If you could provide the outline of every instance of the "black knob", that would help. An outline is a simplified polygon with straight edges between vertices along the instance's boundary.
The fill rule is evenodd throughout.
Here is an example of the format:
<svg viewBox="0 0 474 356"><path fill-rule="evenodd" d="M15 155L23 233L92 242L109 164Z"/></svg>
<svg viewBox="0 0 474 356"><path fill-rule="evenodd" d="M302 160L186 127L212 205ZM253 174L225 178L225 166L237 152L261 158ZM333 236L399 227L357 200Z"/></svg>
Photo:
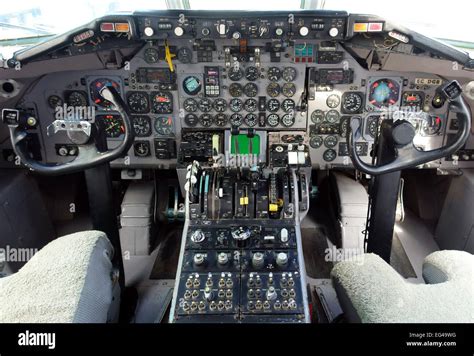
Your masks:
<svg viewBox="0 0 474 356"><path fill-rule="evenodd" d="M395 144L400 146L404 146L412 142L415 135L415 129L413 125L407 121L403 120L395 122L392 128L392 137Z"/></svg>

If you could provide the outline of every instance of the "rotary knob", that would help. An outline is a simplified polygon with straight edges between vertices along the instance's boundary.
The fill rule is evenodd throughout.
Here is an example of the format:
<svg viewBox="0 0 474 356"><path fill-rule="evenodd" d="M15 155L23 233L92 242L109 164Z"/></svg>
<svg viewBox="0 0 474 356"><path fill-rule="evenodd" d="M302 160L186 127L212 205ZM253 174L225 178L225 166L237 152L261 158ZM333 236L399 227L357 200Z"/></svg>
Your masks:
<svg viewBox="0 0 474 356"><path fill-rule="evenodd" d="M309 33L309 28L305 26L302 26L301 28L300 26L299 33L302 37L306 37Z"/></svg>
<svg viewBox="0 0 474 356"><path fill-rule="evenodd" d="M193 261L196 266L200 266L204 264L205 260L205 255L200 253L198 253L194 255Z"/></svg>
<svg viewBox="0 0 474 356"><path fill-rule="evenodd" d="M269 300L275 300L277 297L277 293L274 287L269 287L266 293L266 299Z"/></svg>
<svg viewBox="0 0 474 356"><path fill-rule="evenodd" d="M252 264L254 268L262 268L264 264L264 257L263 253L259 252L257 252L253 254L252 260Z"/></svg>
<svg viewBox="0 0 474 356"><path fill-rule="evenodd" d="M220 265L224 265L228 263L228 257L227 253L223 252L222 252L218 254L218 262Z"/></svg>
<svg viewBox="0 0 474 356"><path fill-rule="evenodd" d="M282 267L287 265L288 261L288 257L286 253L282 252L278 253L276 260L277 265Z"/></svg>
<svg viewBox="0 0 474 356"><path fill-rule="evenodd" d="M195 231L191 234L191 241L195 243L199 243L205 240L205 235L203 231L199 229Z"/></svg>

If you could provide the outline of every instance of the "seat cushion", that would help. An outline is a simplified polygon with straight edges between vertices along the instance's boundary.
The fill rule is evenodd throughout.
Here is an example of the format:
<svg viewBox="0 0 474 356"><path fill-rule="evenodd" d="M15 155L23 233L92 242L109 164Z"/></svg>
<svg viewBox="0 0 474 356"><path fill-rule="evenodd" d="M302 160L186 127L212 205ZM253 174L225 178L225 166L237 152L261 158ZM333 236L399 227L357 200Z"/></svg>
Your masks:
<svg viewBox="0 0 474 356"><path fill-rule="evenodd" d="M466 252L458 251L438 251L425 258L424 273L427 282L437 284L418 284L410 283L398 274L394 269L378 256L374 254L367 254L360 256L354 260L341 262L334 267L331 274L340 302L350 321L372 323L474 323L474 256Z"/></svg>
<svg viewBox="0 0 474 356"><path fill-rule="evenodd" d="M113 254L113 249L105 234L99 231L85 231L61 237L51 242L34 255L18 272L7 277L0 279L0 322L7 323L78 323L82 322L99 323L107 321L107 314L112 301L112 267L111 258Z"/></svg>

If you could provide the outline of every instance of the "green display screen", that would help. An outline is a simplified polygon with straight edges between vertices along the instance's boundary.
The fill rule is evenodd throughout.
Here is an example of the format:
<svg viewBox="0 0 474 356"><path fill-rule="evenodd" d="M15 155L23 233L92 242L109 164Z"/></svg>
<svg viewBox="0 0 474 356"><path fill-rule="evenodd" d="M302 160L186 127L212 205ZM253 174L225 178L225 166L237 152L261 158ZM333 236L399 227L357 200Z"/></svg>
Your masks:
<svg viewBox="0 0 474 356"><path fill-rule="evenodd" d="M245 134L240 134L238 135L231 135L231 154L251 154L260 155L260 135L254 135L251 139Z"/></svg>

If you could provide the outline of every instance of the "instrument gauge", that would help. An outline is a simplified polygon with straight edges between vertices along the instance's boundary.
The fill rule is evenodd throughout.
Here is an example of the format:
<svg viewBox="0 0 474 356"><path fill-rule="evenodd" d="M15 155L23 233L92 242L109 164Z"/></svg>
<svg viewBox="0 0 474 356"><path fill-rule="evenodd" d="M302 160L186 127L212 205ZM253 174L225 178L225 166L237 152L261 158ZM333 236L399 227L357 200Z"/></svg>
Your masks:
<svg viewBox="0 0 474 356"><path fill-rule="evenodd" d="M329 148L333 148L337 145L338 141L338 138L334 135L329 135L324 139L324 143L325 147Z"/></svg>
<svg viewBox="0 0 474 356"><path fill-rule="evenodd" d="M243 122L243 118L241 114L237 113L235 113L231 115L230 119L230 123L232 127L237 127L241 126Z"/></svg>
<svg viewBox="0 0 474 356"><path fill-rule="evenodd" d="M145 113L149 111L149 99L146 93L142 92L130 92L127 96L127 102L129 107L132 112L137 113Z"/></svg>
<svg viewBox="0 0 474 356"><path fill-rule="evenodd" d="M72 91L67 94L66 98L66 102L68 106L78 107L82 107L87 106L87 100L86 95L84 92L80 91Z"/></svg>
<svg viewBox="0 0 474 356"><path fill-rule="evenodd" d="M423 93L419 92L404 92L402 95L402 107L408 107L413 108L422 109L424 102L424 98Z"/></svg>
<svg viewBox="0 0 474 356"><path fill-rule="evenodd" d="M135 136L140 137L146 137L150 135L151 133L151 126L150 119L146 116L137 116L132 118L132 124L135 135Z"/></svg>
<svg viewBox="0 0 474 356"><path fill-rule="evenodd" d="M192 96L196 95L200 92L202 87L201 80L201 79L195 76L186 76L188 77L184 78L182 86L185 93Z"/></svg>
<svg viewBox="0 0 474 356"><path fill-rule="evenodd" d="M214 110L218 112L224 112L227 108L227 104L226 100L222 98L219 98L215 100L213 104Z"/></svg>
<svg viewBox="0 0 474 356"><path fill-rule="evenodd" d="M319 109L317 109L313 111L311 115L311 121L315 124L319 124L323 122L325 118L325 112Z"/></svg>
<svg viewBox="0 0 474 356"><path fill-rule="evenodd" d="M286 97L293 97L296 92L296 87L294 83L292 83L286 82L288 83L284 83L282 87L282 94Z"/></svg>
<svg viewBox="0 0 474 356"><path fill-rule="evenodd" d="M257 102L255 99L249 98L251 99L247 99L244 104L244 109L249 112L255 112L257 109Z"/></svg>
<svg viewBox="0 0 474 356"><path fill-rule="evenodd" d="M256 96L258 92L258 88L256 84L254 83L248 83L244 86L243 91L247 97L254 97Z"/></svg>
<svg viewBox="0 0 474 356"><path fill-rule="evenodd" d="M211 115L206 113L207 114L202 114L199 118L199 122L202 126L207 127L211 126L212 124L212 117Z"/></svg>
<svg viewBox="0 0 474 356"><path fill-rule="evenodd" d="M55 108L59 107L63 106L63 100L57 95L50 95L47 99L48 106L52 109L57 109Z"/></svg>
<svg viewBox="0 0 474 356"><path fill-rule="evenodd" d="M228 74L229 79L233 81L239 81L244 76L244 72L240 67L234 66L229 69Z"/></svg>
<svg viewBox="0 0 474 356"><path fill-rule="evenodd" d="M295 118L293 114L285 114L284 116L283 114L281 121L282 125L286 127L290 127L294 125L295 121Z"/></svg>
<svg viewBox="0 0 474 356"><path fill-rule="evenodd" d="M267 101L267 107L268 111L273 112L277 112L280 108L280 104L278 100L276 99L271 99Z"/></svg>
<svg viewBox="0 0 474 356"><path fill-rule="evenodd" d="M337 152L335 150L331 149L328 149L324 151L323 155L323 159L328 162L330 162L336 159L337 157Z"/></svg>
<svg viewBox="0 0 474 356"><path fill-rule="evenodd" d="M296 105L294 101L291 99L286 99L281 103L281 107L283 111L287 113L291 111L294 111Z"/></svg>
<svg viewBox="0 0 474 356"><path fill-rule="evenodd" d="M326 116L325 117L327 122L331 124L335 124L338 123L340 116L338 111L336 110L329 110L326 114Z"/></svg>
<svg viewBox="0 0 474 356"><path fill-rule="evenodd" d="M250 127L253 127L257 125L258 121L256 114L250 113L246 115L244 120L246 125Z"/></svg>
<svg viewBox="0 0 474 356"><path fill-rule="evenodd" d="M438 134L441 132L442 124L443 119L439 116L426 115L428 116L422 120L421 128L421 132L423 136L433 136Z"/></svg>
<svg viewBox="0 0 474 356"><path fill-rule="evenodd" d="M342 95L342 105L341 103L342 112L348 114L360 113L361 110L363 106L363 97L362 93L356 92L347 92Z"/></svg>
<svg viewBox="0 0 474 356"><path fill-rule="evenodd" d="M145 61L149 64L153 64L158 62L159 60L159 53L157 49L153 48L147 48L144 53L144 57Z"/></svg>
<svg viewBox="0 0 474 356"><path fill-rule="evenodd" d="M111 138L117 138L121 136L125 133L125 127L122 118L118 115L100 115L96 118L99 120L103 123L106 136L106 137Z"/></svg>
<svg viewBox="0 0 474 356"><path fill-rule="evenodd" d="M275 82L271 82L273 83L269 83L266 89L266 91L269 96L273 98L277 97L281 92L281 88L279 84Z"/></svg>
<svg viewBox="0 0 474 356"><path fill-rule="evenodd" d="M151 93L152 101L152 111L153 113L164 114L172 113L173 109L173 98L171 92L162 91L160 92L153 92Z"/></svg>
<svg viewBox="0 0 474 356"><path fill-rule="evenodd" d="M322 146L323 144L323 138L320 136L314 136L310 139L309 143L311 147L316 149Z"/></svg>
<svg viewBox="0 0 474 356"><path fill-rule="evenodd" d="M274 127L278 126L280 119L279 121L279 116L276 114L269 114L266 121L268 126L273 127Z"/></svg>
<svg viewBox="0 0 474 356"><path fill-rule="evenodd" d="M146 157L150 156L150 143L147 141L138 141L134 143L134 150L135 156L140 157Z"/></svg>
<svg viewBox="0 0 474 356"><path fill-rule="evenodd" d="M198 108L198 106L197 101L191 98L187 98L183 103L183 107L185 111L190 112L195 112Z"/></svg>
<svg viewBox="0 0 474 356"><path fill-rule="evenodd" d="M226 125L227 121L227 117L226 115L222 113L217 113L214 118L214 122L216 125L217 126L221 127Z"/></svg>
<svg viewBox="0 0 474 356"><path fill-rule="evenodd" d="M258 79L259 75L259 71L256 67L252 66L249 67L245 69L245 78L249 81L254 81Z"/></svg>
<svg viewBox="0 0 474 356"><path fill-rule="evenodd" d="M237 83L231 83L229 87L229 94L233 97L239 97L241 96L243 92L243 88L241 84Z"/></svg>
<svg viewBox="0 0 474 356"><path fill-rule="evenodd" d="M193 54L192 50L187 47L182 47L178 50L177 55L177 57L180 62L183 63L190 63L192 59L193 55Z"/></svg>
<svg viewBox="0 0 474 356"><path fill-rule="evenodd" d="M157 117L155 120L154 127L157 134L166 136L174 134L173 133L173 124L172 117L162 116L161 117Z"/></svg>
<svg viewBox="0 0 474 356"><path fill-rule="evenodd" d="M187 126L192 127L196 126L198 122L198 118L197 115L190 113L191 114L187 114L184 118L184 121Z"/></svg>
<svg viewBox="0 0 474 356"><path fill-rule="evenodd" d="M283 80L288 81L286 82L291 82L295 80L297 76L297 70L293 67L285 67L283 70L282 74Z"/></svg>
<svg viewBox="0 0 474 356"><path fill-rule="evenodd" d="M114 88L120 94L120 88L119 84L115 81L110 79L104 78L94 80L89 86L92 102L98 106L109 109L114 105L107 100L103 98L100 94L101 89L106 86L110 86Z"/></svg>
<svg viewBox="0 0 474 356"><path fill-rule="evenodd" d="M234 112L238 112L242 110L243 104L241 100L236 98L235 98L230 101L230 110Z"/></svg>
<svg viewBox="0 0 474 356"><path fill-rule="evenodd" d="M212 110L212 102L211 100L207 98L204 98L200 100L198 106L200 111L204 112L208 112Z"/></svg>
<svg viewBox="0 0 474 356"><path fill-rule="evenodd" d="M400 86L397 82L391 79L385 78L377 80L370 85L369 89L368 100L369 104L376 108L387 107L397 104L399 100L400 90Z"/></svg>
<svg viewBox="0 0 474 356"><path fill-rule="evenodd" d="M333 109L337 107L340 103L340 97L336 94L332 94L327 97L326 104L328 107Z"/></svg>
<svg viewBox="0 0 474 356"><path fill-rule="evenodd" d="M268 69L267 76L270 81L271 81L275 82L281 79L282 75L282 74L281 70L277 67L271 67Z"/></svg>

